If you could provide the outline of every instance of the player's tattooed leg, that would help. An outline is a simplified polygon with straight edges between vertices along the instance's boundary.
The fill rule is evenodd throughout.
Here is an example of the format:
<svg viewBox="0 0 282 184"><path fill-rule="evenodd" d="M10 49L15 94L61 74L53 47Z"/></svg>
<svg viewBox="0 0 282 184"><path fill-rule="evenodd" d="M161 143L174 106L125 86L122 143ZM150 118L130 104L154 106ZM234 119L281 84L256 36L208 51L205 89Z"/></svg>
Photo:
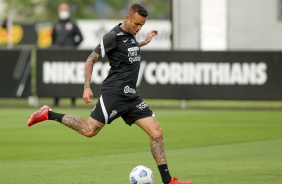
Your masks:
<svg viewBox="0 0 282 184"><path fill-rule="evenodd" d="M163 140L163 136L160 136L156 137L151 137L150 140L151 151L154 158L157 164L157 165L166 164L166 156L165 154Z"/></svg>
<svg viewBox="0 0 282 184"><path fill-rule="evenodd" d="M79 133L88 137L90 137L94 136L102 129L103 125L101 122L94 120L90 122L85 121L85 120L78 116L74 115L65 115L62 120L62 124L63 124L76 131Z"/></svg>

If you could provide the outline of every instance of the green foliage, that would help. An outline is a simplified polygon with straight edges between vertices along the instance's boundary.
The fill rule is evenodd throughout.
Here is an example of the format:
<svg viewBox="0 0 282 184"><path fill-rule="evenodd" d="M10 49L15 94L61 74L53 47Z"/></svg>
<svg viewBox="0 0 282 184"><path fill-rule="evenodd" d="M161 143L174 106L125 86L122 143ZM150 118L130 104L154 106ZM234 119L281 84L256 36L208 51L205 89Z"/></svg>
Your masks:
<svg viewBox="0 0 282 184"><path fill-rule="evenodd" d="M107 0L58 0L54 1L48 0L20 0L22 1L14 0L2 0L7 5L6 12L7 16L12 14L16 22L32 22L53 21L57 20L57 8L60 3L65 2L69 4L71 8L72 17L75 19L123 19L126 14L128 8L131 4L135 3L139 3L145 6L149 13L150 19L169 18L170 16L170 7L169 0L156 0L152 1L144 0L121 0L117 1Z"/></svg>

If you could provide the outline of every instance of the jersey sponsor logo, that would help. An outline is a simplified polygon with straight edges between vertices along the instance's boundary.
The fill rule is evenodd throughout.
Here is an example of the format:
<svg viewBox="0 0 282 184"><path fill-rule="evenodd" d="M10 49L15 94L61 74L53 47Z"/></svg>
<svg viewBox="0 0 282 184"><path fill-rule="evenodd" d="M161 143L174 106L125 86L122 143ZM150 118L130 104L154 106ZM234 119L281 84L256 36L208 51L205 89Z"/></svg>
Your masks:
<svg viewBox="0 0 282 184"><path fill-rule="evenodd" d="M149 106L145 103L147 102L142 101L144 102L139 103L141 104L136 105L136 108L140 109L141 110L142 110L148 107Z"/></svg>
<svg viewBox="0 0 282 184"><path fill-rule="evenodd" d="M128 48L128 52L138 51L139 49L139 47L130 47L132 48Z"/></svg>
<svg viewBox="0 0 282 184"><path fill-rule="evenodd" d="M136 94L136 89L132 88L131 89L128 85L124 87L124 93L126 94L130 93L128 94Z"/></svg>
<svg viewBox="0 0 282 184"><path fill-rule="evenodd" d="M130 63L139 62L141 61L141 57L139 53L138 54L139 48L140 47L130 47L132 48L128 48L128 55L129 61Z"/></svg>
<svg viewBox="0 0 282 184"><path fill-rule="evenodd" d="M120 32L115 35L119 36L124 35L124 33L122 32Z"/></svg>

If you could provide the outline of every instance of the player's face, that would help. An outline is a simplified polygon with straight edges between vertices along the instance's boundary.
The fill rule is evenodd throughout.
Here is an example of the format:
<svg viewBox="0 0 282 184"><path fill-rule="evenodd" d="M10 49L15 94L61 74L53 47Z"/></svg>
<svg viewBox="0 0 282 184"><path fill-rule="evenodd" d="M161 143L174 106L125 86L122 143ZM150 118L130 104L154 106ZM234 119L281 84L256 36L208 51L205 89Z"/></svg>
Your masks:
<svg viewBox="0 0 282 184"><path fill-rule="evenodd" d="M138 13L134 13L136 14L128 15L126 19L127 19L128 27L128 32L133 35L139 34L138 33L141 29L143 25L144 25L146 21L146 17L144 17L138 14Z"/></svg>

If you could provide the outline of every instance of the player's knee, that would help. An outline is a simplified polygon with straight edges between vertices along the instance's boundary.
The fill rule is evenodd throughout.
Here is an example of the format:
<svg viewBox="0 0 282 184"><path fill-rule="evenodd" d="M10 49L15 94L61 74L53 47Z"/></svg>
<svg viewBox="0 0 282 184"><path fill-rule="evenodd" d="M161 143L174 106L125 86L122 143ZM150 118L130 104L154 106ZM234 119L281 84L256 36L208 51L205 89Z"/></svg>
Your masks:
<svg viewBox="0 0 282 184"><path fill-rule="evenodd" d="M160 126L157 130L157 133L159 136L163 136L163 131L161 127Z"/></svg>
<svg viewBox="0 0 282 184"><path fill-rule="evenodd" d="M92 131L86 131L88 132L84 132L83 135L87 136L85 137L91 138L97 135L98 132Z"/></svg>
<svg viewBox="0 0 282 184"><path fill-rule="evenodd" d="M161 127L160 126L156 127L153 131L152 130L151 137L162 137L163 135L163 131Z"/></svg>
<svg viewBox="0 0 282 184"><path fill-rule="evenodd" d="M98 135L96 134L100 131L99 130L91 126L90 126L85 130L83 131L83 135L89 138L94 137L96 135Z"/></svg>
<svg viewBox="0 0 282 184"><path fill-rule="evenodd" d="M105 125L103 124L102 123L98 121L93 119L90 117L88 121L88 127L86 129L83 133L84 136L85 134L85 136L90 138L96 136L103 127Z"/></svg>

